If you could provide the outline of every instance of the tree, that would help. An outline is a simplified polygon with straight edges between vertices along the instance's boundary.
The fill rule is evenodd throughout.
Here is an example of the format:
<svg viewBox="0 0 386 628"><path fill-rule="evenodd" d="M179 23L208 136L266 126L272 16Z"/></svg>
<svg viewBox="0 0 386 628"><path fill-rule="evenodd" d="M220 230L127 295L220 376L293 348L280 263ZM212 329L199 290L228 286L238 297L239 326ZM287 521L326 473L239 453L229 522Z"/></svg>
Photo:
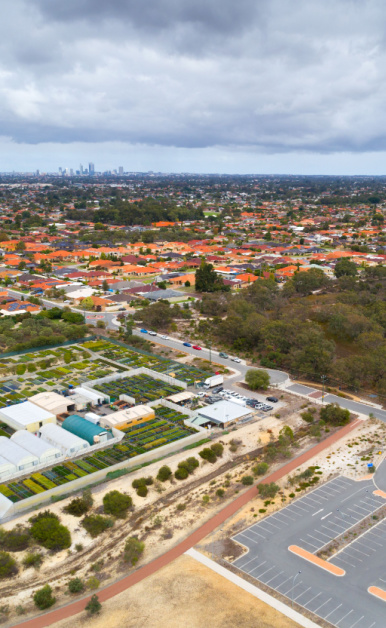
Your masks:
<svg viewBox="0 0 386 628"><path fill-rule="evenodd" d="M350 414L349 410L341 408L335 403L323 406L320 412L320 419L327 423L337 426L341 426L346 424L350 422Z"/></svg>
<svg viewBox="0 0 386 628"><path fill-rule="evenodd" d="M47 549L58 551L69 548L71 545L71 534L67 527L59 523L58 519L48 516L44 516L37 519L33 524L30 530L31 536L40 544Z"/></svg>
<svg viewBox="0 0 386 628"><path fill-rule="evenodd" d="M124 547L124 551L123 558L125 562L129 562L134 566L138 561L144 550L145 546L144 542L140 542L136 537L130 537L126 542Z"/></svg>
<svg viewBox="0 0 386 628"><path fill-rule="evenodd" d="M91 296L89 297L83 298L80 304L82 310L92 310L94 306L94 303L92 298Z"/></svg>
<svg viewBox="0 0 386 628"><path fill-rule="evenodd" d="M74 594L81 593L84 591L85 587L84 583L79 577L73 579L68 582L68 588L70 593Z"/></svg>
<svg viewBox="0 0 386 628"><path fill-rule="evenodd" d="M260 369L249 369L245 376L245 380L249 387L253 390L261 389L266 390L270 383L270 377L267 371Z"/></svg>
<svg viewBox="0 0 386 628"><path fill-rule="evenodd" d="M296 272L292 280L296 291L301 294L306 295L311 294L312 292L325 286L328 284L329 280L325 274L322 269L316 268L312 268L307 271Z"/></svg>
<svg viewBox="0 0 386 628"><path fill-rule="evenodd" d="M357 267L355 263L346 258L345 258L338 261L335 266L334 273L337 278L339 278L343 276L347 276L354 277L357 275Z"/></svg>
<svg viewBox="0 0 386 628"><path fill-rule="evenodd" d="M266 462L259 462L253 469L253 473L256 475L260 476L265 475L268 470L269 466Z"/></svg>
<svg viewBox="0 0 386 628"><path fill-rule="evenodd" d="M33 598L35 604L40 610L44 610L52 606L56 602L56 598L52 596L52 588L47 584L38 590L34 593Z"/></svg>
<svg viewBox="0 0 386 628"><path fill-rule="evenodd" d="M166 465L163 465L159 470L157 476L157 480L164 482L170 479L172 472L170 468Z"/></svg>
<svg viewBox="0 0 386 628"><path fill-rule="evenodd" d="M128 509L132 507L132 500L130 496L119 492L118 490L114 490L105 494L103 498L104 512L112 515L119 518L126 518Z"/></svg>
<svg viewBox="0 0 386 628"><path fill-rule="evenodd" d="M104 292L105 290L105 292L109 290L109 285L107 280L105 278L102 283L102 288Z"/></svg>
<svg viewBox="0 0 386 628"><path fill-rule="evenodd" d="M195 276L195 287L198 292L214 292L220 290L227 290L230 288L225 286L222 279L215 271L212 264L208 264L203 259L200 266L196 271Z"/></svg>
<svg viewBox="0 0 386 628"><path fill-rule="evenodd" d="M26 246L24 242L23 241L19 241L16 245L15 250L19 252L24 252L26 250Z"/></svg>
<svg viewBox="0 0 386 628"><path fill-rule="evenodd" d="M97 595L93 594L90 600L86 606L85 609L91 617L92 616L98 614L99 614L100 610L101 610L102 606Z"/></svg>
<svg viewBox="0 0 386 628"><path fill-rule="evenodd" d="M18 570L16 560L8 553L0 550L0 579L8 578L16 574Z"/></svg>

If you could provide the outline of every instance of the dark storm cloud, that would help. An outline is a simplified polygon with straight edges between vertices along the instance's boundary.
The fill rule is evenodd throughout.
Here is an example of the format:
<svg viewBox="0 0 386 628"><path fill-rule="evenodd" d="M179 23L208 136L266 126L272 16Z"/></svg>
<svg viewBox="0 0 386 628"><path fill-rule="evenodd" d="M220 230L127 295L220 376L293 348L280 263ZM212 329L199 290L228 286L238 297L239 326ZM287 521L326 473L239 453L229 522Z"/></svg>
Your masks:
<svg viewBox="0 0 386 628"><path fill-rule="evenodd" d="M0 22L0 134L21 143L122 142L192 148L217 146L229 149L264 152L311 151L323 153L345 151L385 150L386 65L383 26L386 16L386 5L378 0L358 2L354 0L299 0L293 4L285 0L125 0L70 0L59 2L50 0L14 0Z"/></svg>

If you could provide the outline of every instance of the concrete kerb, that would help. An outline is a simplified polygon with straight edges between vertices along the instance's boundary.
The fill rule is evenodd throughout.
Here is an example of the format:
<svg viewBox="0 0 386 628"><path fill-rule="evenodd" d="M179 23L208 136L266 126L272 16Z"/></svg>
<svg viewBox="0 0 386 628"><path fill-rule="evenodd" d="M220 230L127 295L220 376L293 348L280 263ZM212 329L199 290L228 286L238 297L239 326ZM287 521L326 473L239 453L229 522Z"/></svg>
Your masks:
<svg viewBox="0 0 386 628"><path fill-rule="evenodd" d="M185 554L191 557L234 584L270 606L290 619L296 622L304 628L318 628L317 624L305 617L282 602L243 579L205 556L193 548L186 551Z"/></svg>

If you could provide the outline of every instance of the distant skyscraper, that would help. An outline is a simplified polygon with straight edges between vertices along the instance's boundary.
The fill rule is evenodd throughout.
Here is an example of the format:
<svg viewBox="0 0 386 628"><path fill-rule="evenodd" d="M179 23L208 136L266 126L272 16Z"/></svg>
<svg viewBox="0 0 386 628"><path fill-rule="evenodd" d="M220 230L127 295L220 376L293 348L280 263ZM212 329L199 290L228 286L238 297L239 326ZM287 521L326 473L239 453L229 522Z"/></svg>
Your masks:
<svg viewBox="0 0 386 628"><path fill-rule="evenodd" d="M70 175L73 176L74 172L72 168L70 170Z"/></svg>
<svg viewBox="0 0 386 628"><path fill-rule="evenodd" d="M80 166L79 170L81 175L83 175L83 166L81 163Z"/></svg>
<svg viewBox="0 0 386 628"><path fill-rule="evenodd" d="M59 175L62 175L62 167L59 167Z"/></svg>
<svg viewBox="0 0 386 628"><path fill-rule="evenodd" d="M89 165L89 173L90 175L94 175L95 173L95 168L94 163L90 162Z"/></svg>
<svg viewBox="0 0 386 628"><path fill-rule="evenodd" d="M123 167L121 166L119 166L119 175L123 175L124 171Z"/></svg>

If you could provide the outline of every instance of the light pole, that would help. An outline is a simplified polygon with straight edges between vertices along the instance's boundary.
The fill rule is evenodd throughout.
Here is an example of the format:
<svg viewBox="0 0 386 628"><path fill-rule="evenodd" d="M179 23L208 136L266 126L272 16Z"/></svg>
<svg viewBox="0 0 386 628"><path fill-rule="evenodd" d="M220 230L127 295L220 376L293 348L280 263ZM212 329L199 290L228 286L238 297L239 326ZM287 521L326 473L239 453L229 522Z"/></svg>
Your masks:
<svg viewBox="0 0 386 628"><path fill-rule="evenodd" d="M300 570L294 575L293 582L291 592L291 606L293 609L293 592L295 584L296 578L301 574L301 570Z"/></svg>
<svg viewBox="0 0 386 628"><path fill-rule="evenodd" d="M322 385L322 405L324 402L324 391L325 383L327 379L326 375L322 375L321 377Z"/></svg>

